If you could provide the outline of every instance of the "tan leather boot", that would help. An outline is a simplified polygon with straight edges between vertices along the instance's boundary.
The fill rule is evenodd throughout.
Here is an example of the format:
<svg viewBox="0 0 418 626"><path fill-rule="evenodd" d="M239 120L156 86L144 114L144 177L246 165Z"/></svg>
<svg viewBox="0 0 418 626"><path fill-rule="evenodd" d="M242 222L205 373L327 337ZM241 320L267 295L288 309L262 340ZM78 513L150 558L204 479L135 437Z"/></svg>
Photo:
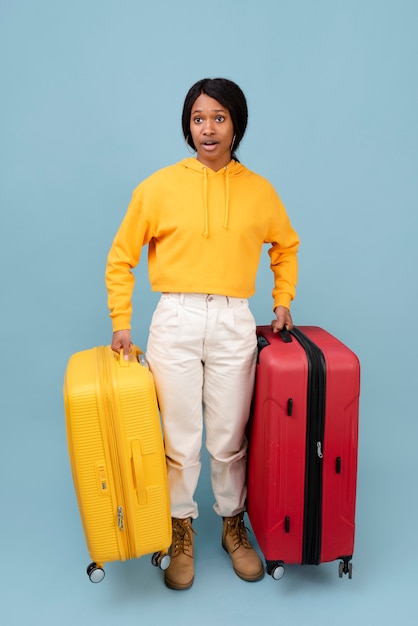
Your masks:
<svg viewBox="0 0 418 626"><path fill-rule="evenodd" d="M185 590L192 586L194 579L194 536L191 518L182 519L176 518L172 518L172 544L170 550L171 563L164 574L164 578L166 586L172 589L179 590Z"/></svg>
<svg viewBox="0 0 418 626"><path fill-rule="evenodd" d="M229 554L231 558L234 571L243 580L252 582L261 579L264 574L264 567L257 553L250 543L247 534L247 530L244 524L244 514L241 513L235 516L223 518L222 546Z"/></svg>

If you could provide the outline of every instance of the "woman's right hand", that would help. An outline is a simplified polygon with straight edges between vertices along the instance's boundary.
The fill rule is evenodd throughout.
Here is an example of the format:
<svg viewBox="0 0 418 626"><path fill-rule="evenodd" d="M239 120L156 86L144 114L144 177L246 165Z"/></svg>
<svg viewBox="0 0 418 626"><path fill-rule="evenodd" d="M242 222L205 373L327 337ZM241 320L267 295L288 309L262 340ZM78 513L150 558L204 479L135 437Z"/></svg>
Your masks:
<svg viewBox="0 0 418 626"><path fill-rule="evenodd" d="M124 330L120 330L113 333L111 346L112 350L119 354L121 349L123 349L124 360L129 360L129 355L131 351L132 347L131 338L131 331L128 329Z"/></svg>

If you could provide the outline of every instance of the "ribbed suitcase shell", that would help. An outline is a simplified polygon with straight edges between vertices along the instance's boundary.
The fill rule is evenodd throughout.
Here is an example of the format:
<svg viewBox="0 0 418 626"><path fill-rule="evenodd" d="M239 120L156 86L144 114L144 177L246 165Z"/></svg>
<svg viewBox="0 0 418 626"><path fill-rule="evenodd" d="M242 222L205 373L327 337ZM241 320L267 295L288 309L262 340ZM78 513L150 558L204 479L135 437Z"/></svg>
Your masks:
<svg viewBox="0 0 418 626"><path fill-rule="evenodd" d="M318 497L320 527L317 563L343 559L346 566L354 550L359 393L360 389L360 371L358 357L337 339L319 327L300 326L299 330L319 347L325 360L326 378L324 404L324 429L321 441L313 441L311 447L317 446L316 450L307 450L307 429L308 365L306 351L294 337L291 343L286 343L268 327L257 328L258 336L266 338L268 345L260 351L257 368L254 403L249 432L248 489L248 512L254 532L267 563L267 571L273 570L276 563L310 563L304 556L304 541L311 531L305 527L308 512L305 507L309 476L308 459L318 457L321 475Z"/></svg>
<svg viewBox="0 0 418 626"><path fill-rule="evenodd" d="M88 550L93 561L101 568L105 562L129 559L156 552L166 553L171 543L171 522L165 456L158 408L153 378L138 349L134 348L128 363L111 350L110 346L102 346L76 353L70 357L66 370L63 390L65 407L68 447L74 484Z"/></svg>

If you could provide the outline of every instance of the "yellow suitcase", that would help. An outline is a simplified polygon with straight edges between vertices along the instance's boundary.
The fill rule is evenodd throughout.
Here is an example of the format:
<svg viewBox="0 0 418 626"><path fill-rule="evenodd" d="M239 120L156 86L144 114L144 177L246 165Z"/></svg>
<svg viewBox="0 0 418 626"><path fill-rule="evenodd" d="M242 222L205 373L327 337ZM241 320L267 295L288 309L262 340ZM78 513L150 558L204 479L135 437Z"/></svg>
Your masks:
<svg viewBox="0 0 418 626"><path fill-rule="evenodd" d="M97 583L104 579L104 562L132 559L152 553L152 563L162 569L168 567L170 560L168 552L171 541L171 521L166 466L161 427L153 377L140 350L134 346L128 362L112 351L110 346L101 346L73 354L68 361L63 387L68 447L74 484L88 550L92 561L87 570L90 580Z"/></svg>

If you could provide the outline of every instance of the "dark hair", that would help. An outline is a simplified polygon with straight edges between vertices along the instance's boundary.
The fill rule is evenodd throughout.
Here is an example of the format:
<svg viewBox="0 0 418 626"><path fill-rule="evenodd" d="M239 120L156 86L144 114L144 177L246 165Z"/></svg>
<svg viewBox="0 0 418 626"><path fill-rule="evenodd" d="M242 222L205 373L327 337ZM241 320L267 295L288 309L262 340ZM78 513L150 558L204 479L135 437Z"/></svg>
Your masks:
<svg viewBox="0 0 418 626"><path fill-rule="evenodd" d="M248 118L248 111L246 99L244 94L240 87L235 83L227 79L221 78L205 78L195 83L189 90L185 98L182 115L182 127L185 140L192 149L196 150L190 131L190 122L192 107L197 98L202 94L212 97L225 107L230 113L234 129L235 139L231 157L236 160L235 151L237 150L246 130Z"/></svg>

